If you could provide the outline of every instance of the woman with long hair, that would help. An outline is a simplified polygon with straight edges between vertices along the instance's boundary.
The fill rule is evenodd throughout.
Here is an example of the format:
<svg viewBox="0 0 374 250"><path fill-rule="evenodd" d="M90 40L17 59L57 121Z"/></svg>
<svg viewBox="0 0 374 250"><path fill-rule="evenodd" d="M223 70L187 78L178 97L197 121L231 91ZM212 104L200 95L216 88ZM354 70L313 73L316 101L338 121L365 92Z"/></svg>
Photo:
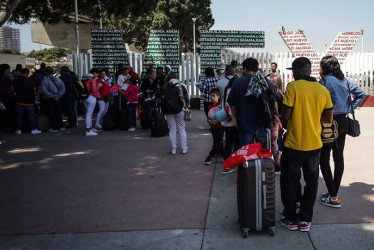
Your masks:
<svg viewBox="0 0 374 250"><path fill-rule="evenodd" d="M346 134L348 133L348 121L347 114L351 113L350 102L351 97L348 90L349 87L351 94L356 97L352 100L353 109L357 108L361 102L365 99L366 95L362 89L344 77L344 75L340 68L340 64L336 58L332 56L324 56L320 63L320 68L321 78L320 83L326 86L330 93L333 105L333 119L338 123L338 137L334 142L328 143L324 143L321 152L320 163L321 171L329 193L323 193L320 200L322 204L330 207L341 208L341 202L338 193L344 170L344 150ZM333 151L333 159L335 168L333 177L330 165L330 152Z"/></svg>

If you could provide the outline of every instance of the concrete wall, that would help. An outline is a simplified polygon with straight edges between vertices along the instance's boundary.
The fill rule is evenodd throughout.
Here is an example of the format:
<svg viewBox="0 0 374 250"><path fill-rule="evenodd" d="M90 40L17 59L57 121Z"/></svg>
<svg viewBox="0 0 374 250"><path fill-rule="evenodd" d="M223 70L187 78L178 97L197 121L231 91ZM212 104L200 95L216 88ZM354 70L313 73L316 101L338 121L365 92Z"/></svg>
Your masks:
<svg viewBox="0 0 374 250"><path fill-rule="evenodd" d="M22 64L23 67L25 67L26 56L22 55L6 54L0 53L0 64L9 64L11 68L11 70L15 69L16 65L18 64Z"/></svg>
<svg viewBox="0 0 374 250"><path fill-rule="evenodd" d="M71 50L76 51L76 45L75 24L73 23L67 24L63 23L55 25L44 24L40 22L32 22L31 27L32 41L34 42L52 46L56 46L66 48ZM82 53L86 52L87 50L91 49L91 29L99 29L99 25L92 23L83 23L79 25L80 49Z"/></svg>

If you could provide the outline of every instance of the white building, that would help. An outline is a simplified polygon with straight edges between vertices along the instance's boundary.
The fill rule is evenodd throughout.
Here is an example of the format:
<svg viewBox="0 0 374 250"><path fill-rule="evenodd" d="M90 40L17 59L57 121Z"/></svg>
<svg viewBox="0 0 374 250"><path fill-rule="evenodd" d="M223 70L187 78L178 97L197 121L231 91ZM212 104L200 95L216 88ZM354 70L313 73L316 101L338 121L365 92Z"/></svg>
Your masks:
<svg viewBox="0 0 374 250"><path fill-rule="evenodd" d="M19 29L15 29L8 26L3 26L1 27L0 28L0 49L10 49L18 51L21 51L20 40L20 31Z"/></svg>

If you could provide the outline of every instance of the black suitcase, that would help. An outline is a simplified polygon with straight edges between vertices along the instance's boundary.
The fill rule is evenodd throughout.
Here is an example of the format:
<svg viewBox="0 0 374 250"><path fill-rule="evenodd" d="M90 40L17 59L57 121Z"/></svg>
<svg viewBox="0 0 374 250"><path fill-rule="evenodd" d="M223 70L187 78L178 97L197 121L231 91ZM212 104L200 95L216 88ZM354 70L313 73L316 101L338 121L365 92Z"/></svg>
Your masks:
<svg viewBox="0 0 374 250"><path fill-rule="evenodd" d="M242 230L244 238L247 238L250 231L258 231L267 230L271 236L275 236L275 176L272 158L268 157L247 161L238 167L237 192L237 203L240 226Z"/></svg>
<svg viewBox="0 0 374 250"><path fill-rule="evenodd" d="M103 130L107 131L111 131L116 129L117 125L116 124L116 118L115 120L116 112L116 108L115 108L113 103L110 103L109 106L108 110L105 114L103 118L103 126L102 124Z"/></svg>
<svg viewBox="0 0 374 250"><path fill-rule="evenodd" d="M127 107L127 102L125 98L123 101L121 92L120 91L118 95L119 101L119 115L118 126L119 130L127 130L129 127L129 121Z"/></svg>
<svg viewBox="0 0 374 250"><path fill-rule="evenodd" d="M153 112L152 117L151 136L156 138L164 136L168 134L169 132L169 130L167 122L164 115L160 112L158 110L154 109Z"/></svg>

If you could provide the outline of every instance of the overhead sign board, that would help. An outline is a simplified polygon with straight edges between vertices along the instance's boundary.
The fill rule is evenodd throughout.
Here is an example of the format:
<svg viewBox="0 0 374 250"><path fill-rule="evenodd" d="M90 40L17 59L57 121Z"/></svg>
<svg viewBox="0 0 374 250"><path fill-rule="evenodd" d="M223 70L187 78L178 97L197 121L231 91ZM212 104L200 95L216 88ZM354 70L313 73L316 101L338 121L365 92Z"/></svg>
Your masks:
<svg viewBox="0 0 374 250"><path fill-rule="evenodd" d="M201 75L204 76L204 72L205 68L210 67L214 69L218 66L221 61L221 48L264 48L265 44L265 31L235 31L213 30L200 30L200 55Z"/></svg>

